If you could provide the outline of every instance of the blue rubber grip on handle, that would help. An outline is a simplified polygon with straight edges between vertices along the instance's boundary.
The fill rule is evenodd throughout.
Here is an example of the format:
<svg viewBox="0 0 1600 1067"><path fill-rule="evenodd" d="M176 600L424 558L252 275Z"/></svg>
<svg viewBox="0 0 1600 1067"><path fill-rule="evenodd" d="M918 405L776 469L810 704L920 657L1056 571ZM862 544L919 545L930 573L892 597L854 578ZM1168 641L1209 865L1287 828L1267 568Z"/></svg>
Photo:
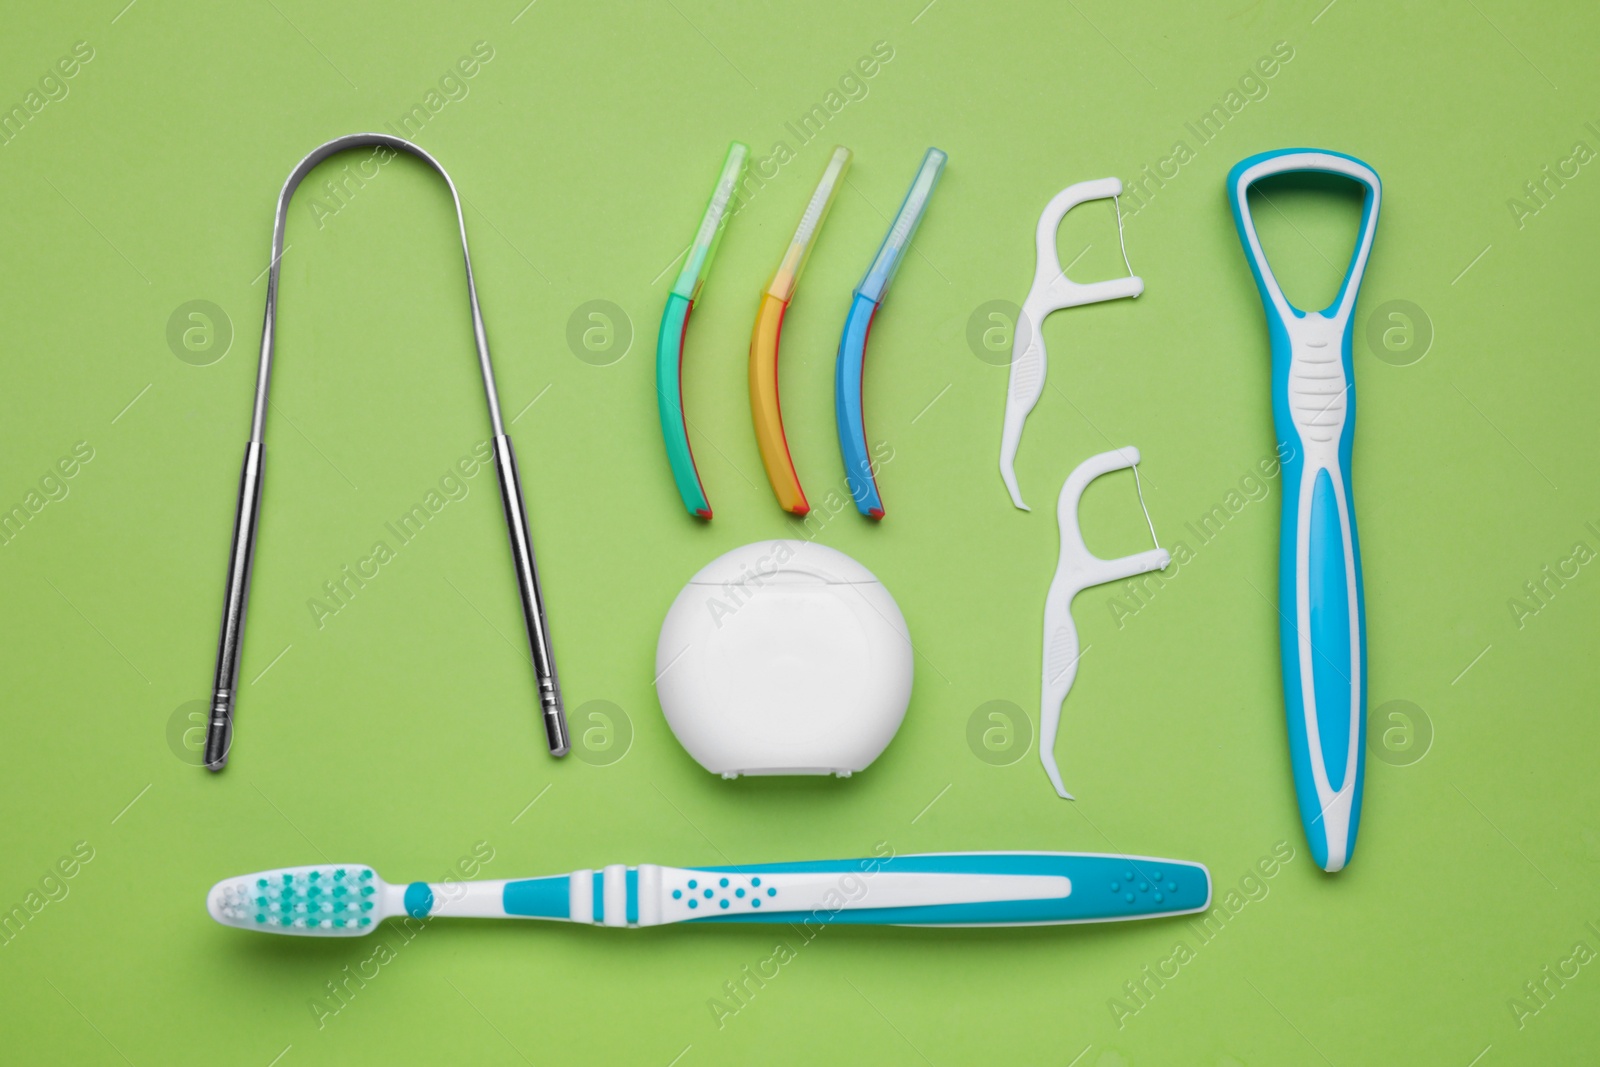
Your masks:
<svg viewBox="0 0 1600 1067"><path fill-rule="evenodd" d="M1286 720L1298 808L1313 858L1325 871L1339 871L1349 862L1354 850L1364 783L1366 724L1366 665L1364 600L1359 544L1352 504L1349 433L1341 440L1338 470L1307 465L1302 438L1278 418L1279 439L1295 452L1282 466L1284 494L1280 544L1278 609ZM1275 410L1287 406L1280 391L1274 398ZM1347 340L1342 355L1347 366L1351 355Z"/></svg>
<svg viewBox="0 0 1600 1067"><path fill-rule="evenodd" d="M1355 404L1352 344L1355 300L1374 240L1382 185L1370 166L1344 154L1312 149L1289 149L1252 156L1235 165L1228 178L1229 198L1238 231L1265 309L1271 339L1273 412L1282 469L1283 504L1279 568L1279 624L1286 721L1298 807L1312 856L1325 871L1340 871L1352 857L1359 823L1364 772L1367 684L1363 585L1351 480ZM1358 182L1365 190L1361 227L1345 278L1333 303L1321 311L1305 312L1288 302L1267 264L1249 210L1247 191L1256 180L1284 173L1333 174Z"/></svg>

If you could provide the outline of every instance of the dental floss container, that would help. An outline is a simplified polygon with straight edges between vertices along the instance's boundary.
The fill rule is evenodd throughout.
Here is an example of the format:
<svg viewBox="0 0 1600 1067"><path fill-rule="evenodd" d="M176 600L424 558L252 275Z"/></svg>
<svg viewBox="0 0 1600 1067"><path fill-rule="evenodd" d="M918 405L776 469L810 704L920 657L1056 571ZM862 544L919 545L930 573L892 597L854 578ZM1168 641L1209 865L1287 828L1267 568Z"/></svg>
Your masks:
<svg viewBox="0 0 1600 1067"><path fill-rule="evenodd" d="M677 596L662 624L656 659L656 689L665 718L680 743L705 769L729 779L744 775L849 775L870 765L894 737L908 707L913 681L913 651L905 621L891 594L871 572L844 553L808 541L778 540L747 545L724 554L699 571Z"/></svg>

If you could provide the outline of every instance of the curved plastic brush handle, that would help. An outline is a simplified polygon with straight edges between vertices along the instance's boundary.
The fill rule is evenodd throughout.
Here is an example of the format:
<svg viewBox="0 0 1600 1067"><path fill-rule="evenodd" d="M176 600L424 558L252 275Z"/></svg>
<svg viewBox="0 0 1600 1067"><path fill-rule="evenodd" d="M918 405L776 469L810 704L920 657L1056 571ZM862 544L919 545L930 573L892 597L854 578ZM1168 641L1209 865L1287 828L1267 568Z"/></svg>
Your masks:
<svg viewBox="0 0 1600 1067"><path fill-rule="evenodd" d="M1279 586L1280 641L1288 734L1299 810L1314 860L1328 872L1341 870L1352 857L1361 809L1366 723L1366 656L1362 576L1350 478L1355 412L1352 348L1353 308L1374 239L1382 186L1373 168L1352 157L1318 149L1288 149L1247 157L1229 172L1228 191L1236 225L1265 309L1271 338L1273 412L1282 460L1283 507L1280 537ZM1344 281L1331 306L1321 311L1306 312L1290 304L1267 264L1248 205L1248 188L1259 179L1286 173L1325 173L1355 180L1365 191L1361 228Z"/></svg>
<svg viewBox="0 0 1600 1067"><path fill-rule="evenodd" d="M1131 273L1126 277L1085 284L1076 283L1065 276L1056 247L1056 233L1067 211L1087 201L1118 197L1123 189L1120 179L1110 178L1075 183L1051 198L1041 215L1036 230L1036 272L1015 328L1001 443L1000 473L1016 508L1030 510L1023 501L1015 472L1015 460L1026 420L1042 394L1047 372L1047 355L1042 335L1042 324L1051 312L1085 304L1139 296L1144 290L1143 280Z"/></svg>
<svg viewBox="0 0 1600 1067"><path fill-rule="evenodd" d="M880 305L857 291L848 312L837 355L835 389L836 423L842 457L852 498L862 514L877 521L885 514L875 477L875 470L864 426L863 383L865 350L873 319Z"/></svg>
<svg viewBox="0 0 1600 1067"><path fill-rule="evenodd" d="M689 317L702 288L726 225L748 155L748 147L733 141L726 156L719 177L665 307L658 334L656 358L656 384L663 439L671 472L683 503L691 514L708 521L713 516L692 455L682 397L682 370L683 348Z"/></svg>
<svg viewBox="0 0 1600 1067"><path fill-rule="evenodd" d="M749 360L749 389L753 425L758 447L769 482L780 505L787 512L799 516L808 515L810 508L793 462L783 425L778 383L778 355L783 321L788 303L768 292L762 295L752 333Z"/></svg>
<svg viewBox="0 0 1600 1067"><path fill-rule="evenodd" d="M668 297L659 328L656 356L656 372L659 413L664 443L671 473L685 507L697 518L711 520L712 511L699 476L688 437L687 420L683 409L681 371L683 343L693 305L689 299L675 292Z"/></svg>

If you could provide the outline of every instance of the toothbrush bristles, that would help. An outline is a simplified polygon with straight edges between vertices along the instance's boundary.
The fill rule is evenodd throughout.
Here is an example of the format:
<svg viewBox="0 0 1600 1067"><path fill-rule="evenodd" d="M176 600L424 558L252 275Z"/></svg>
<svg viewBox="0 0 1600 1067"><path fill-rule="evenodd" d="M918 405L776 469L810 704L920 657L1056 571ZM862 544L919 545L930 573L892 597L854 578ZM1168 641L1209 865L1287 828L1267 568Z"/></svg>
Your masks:
<svg viewBox="0 0 1600 1067"><path fill-rule="evenodd" d="M379 882L371 868L357 865L332 865L270 872L238 878L222 884L213 891L212 910L214 917L228 925L285 933L340 935L367 933L379 918L378 909Z"/></svg>

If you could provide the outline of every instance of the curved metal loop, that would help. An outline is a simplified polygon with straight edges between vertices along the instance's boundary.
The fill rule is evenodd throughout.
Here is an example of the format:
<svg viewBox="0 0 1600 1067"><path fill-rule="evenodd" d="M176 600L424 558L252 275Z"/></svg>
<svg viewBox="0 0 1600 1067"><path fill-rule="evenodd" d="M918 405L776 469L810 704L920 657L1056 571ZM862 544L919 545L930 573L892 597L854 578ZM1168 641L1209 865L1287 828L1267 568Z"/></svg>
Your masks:
<svg viewBox="0 0 1600 1067"><path fill-rule="evenodd" d="M205 748L205 765L213 772L222 770L229 758L243 636L260 510L264 449L263 438L274 349L277 294L289 202L302 180L320 163L347 148L381 146L411 154L429 165L446 181L456 209L474 334L493 434L491 446L529 645L529 651L550 752L563 757L571 748L514 451L503 426L489 352L471 264L461 200L450 174L428 153L408 140L384 134L362 133L335 138L317 147L296 165L285 182L277 202L253 419L240 482Z"/></svg>
<svg viewBox="0 0 1600 1067"><path fill-rule="evenodd" d="M391 135L378 133L357 133L336 138L319 146L304 157L291 171L279 195L275 217L255 403L250 441L262 442L275 340L275 322L279 276L289 204L300 183L318 164L346 149L370 146L382 146L411 154L433 168L447 183L454 204L460 233L475 344L480 364L493 434L500 437L504 432L487 340L474 279L461 201L455 184L448 173L432 155L412 142Z"/></svg>

